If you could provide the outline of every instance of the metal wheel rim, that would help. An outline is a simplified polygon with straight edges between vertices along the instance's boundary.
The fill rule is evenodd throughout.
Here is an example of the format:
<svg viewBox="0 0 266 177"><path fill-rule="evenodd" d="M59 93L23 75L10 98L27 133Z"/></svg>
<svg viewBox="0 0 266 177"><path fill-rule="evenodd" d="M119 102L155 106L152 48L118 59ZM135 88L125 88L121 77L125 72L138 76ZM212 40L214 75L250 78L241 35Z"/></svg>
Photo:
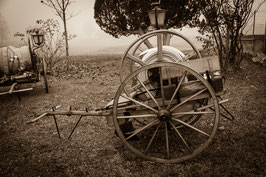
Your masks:
<svg viewBox="0 0 266 177"><path fill-rule="evenodd" d="M125 61L129 52L135 44L137 44L137 45L133 52L133 56L134 55L138 48L140 44L139 44L136 43L142 43L144 40L154 36L160 33L162 33L171 34L179 37L187 42L192 48L196 53L199 59L200 57L201 59L201 55L200 53L192 42L187 38L181 34L173 31L167 30L154 30L156 31L149 32L141 36L132 42L129 46L124 53L121 61L120 78L120 82L121 82L126 78L124 77L123 76L123 69L125 66Z"/></svg>
<svg viewBox="0 0 266 177"><path fill-rule="evenodd" d="M162 163L177 163L190 159L195 156L197 155L205 149L206 149L213 139L215 134L218 127L219 119L219 108L216 96L214 91L210 85L200 74L189 68L181 64L173 63L168 63L160 62L162 63L157 63L148 65L141 68L135 71L126 78L121 84L117 92L116 93L114 100L113 109L113 121L118 135L124 144L132 151L136 154L148 160L149 160ZM119 97L127 82L139 73L145 70L147 70L154 67L161 67L165 65L166 66L170 66L170 65L183 68L184 70L197 76L198 79L205 85L209 92L213 101L215 109L215 117L213 126L212 131L208 140L191 154L177 159L170 159L160 158L148 156L136 149L128 143L120 129L119 123L118 122L116 118L118 116L118 112L117 110Z"/></svg>

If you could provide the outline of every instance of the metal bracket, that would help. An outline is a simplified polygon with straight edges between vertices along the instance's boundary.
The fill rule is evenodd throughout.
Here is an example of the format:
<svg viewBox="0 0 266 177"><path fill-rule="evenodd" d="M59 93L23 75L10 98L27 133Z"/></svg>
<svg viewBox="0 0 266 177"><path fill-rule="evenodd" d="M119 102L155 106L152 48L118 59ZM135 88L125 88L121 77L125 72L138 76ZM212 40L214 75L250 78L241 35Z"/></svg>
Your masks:
<svg viewBox="0 0 266 177"><path fill-rule="evenodd" d="M218 102L220 107L229 115L229 117L221 113L220 114L221 116L231 121L235 120L235 117L228 111L229 110L225 108L222 104L224 102L221 101L219 102ZM222 96L217 96L217 98L219 98L220 100L224 100L220 97ZM209 108L214 111L214 109L210 107Z"/></svg>
<svg viewBox="0 0 266 177"><path fill-rule="evenodd" d="M220 114L220 115L227 119L231 121L235 120L235 117L227 110L229 109L227 109L221 104L219 104L222 109L223 107L223 110L230 116L228 117L221 113ZM219 99L222 100L221 96L218 96Z"/></svg>

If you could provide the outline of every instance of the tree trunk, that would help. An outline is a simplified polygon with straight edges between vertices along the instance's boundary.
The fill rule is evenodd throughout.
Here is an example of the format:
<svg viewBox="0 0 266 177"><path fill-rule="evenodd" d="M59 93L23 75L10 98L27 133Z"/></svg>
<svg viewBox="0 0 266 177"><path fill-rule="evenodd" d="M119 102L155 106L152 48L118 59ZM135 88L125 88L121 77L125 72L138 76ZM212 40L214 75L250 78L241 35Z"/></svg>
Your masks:
<svg viewBox="0 0 266 177"><path fill-rule="evenodd" d="M212 27L212 34L215 40L218 50L219 60L221 71L224 72L226 70L225 65L224 52L223 41L222 36L218 27L219 26L215 26L216 30L216 32ZM217 31L217 35L216 33Z"/></svg>
<svg viewBox="0 0 266 177"><path fill-rule="evenodd" d="M68 39L67 26L66 22L65 11L63 12L63 16L64 30L65 44L66 50L67 64L67 72L69 69L69 50Z"/></svg>
<svg viewBox="0 0 266 177"><path fill-rule="evenodd" d="M66 52L66 56L69 56L69 52L68 39L67 28L65 18L64 20L64 34L65 38Z"/></svg>

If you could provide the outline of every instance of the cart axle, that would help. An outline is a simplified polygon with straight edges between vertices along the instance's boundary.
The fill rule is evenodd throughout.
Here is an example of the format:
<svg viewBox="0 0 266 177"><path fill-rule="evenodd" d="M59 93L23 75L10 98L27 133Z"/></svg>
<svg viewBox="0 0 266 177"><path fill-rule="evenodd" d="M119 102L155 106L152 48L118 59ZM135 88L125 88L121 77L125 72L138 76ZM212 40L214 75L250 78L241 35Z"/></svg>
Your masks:
<svg viewBox="0 0 266 177"><path fill-rule="evenodd" d="M164 109L160 109L162 110L159 110L158 116L159 120L166 122L168 122L171 118L171 114L168 110Z"/></svg>

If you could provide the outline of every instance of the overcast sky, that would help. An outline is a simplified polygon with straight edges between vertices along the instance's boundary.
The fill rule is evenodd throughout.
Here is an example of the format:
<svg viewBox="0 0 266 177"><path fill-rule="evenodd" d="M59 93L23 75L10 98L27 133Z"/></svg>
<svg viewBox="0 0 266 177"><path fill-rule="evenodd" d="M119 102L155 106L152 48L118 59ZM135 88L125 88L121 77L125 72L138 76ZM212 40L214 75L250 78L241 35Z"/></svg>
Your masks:
<svg viewBox="0 0 266 177"><path fill-rule="evenodd" d="M75 34L78 36L70 42L70 54L88 54L97 51L103 52L113 50L111 51L115 53L125 49L137 36L123 37L117 39L108 34L104 33L96 23L93 17L94 15L94 4L95 0L76 0L70 7L69 12L72 12L77 15L67 21L68 25L68 29L69 33ZM30 26L34 26L35 21L39 19L44 19L52 18L60 20L59 17L54 14L53 10L44 5L40 3L40 0L0 0L0 12L2 16L7 23L8 28L9 32L9 37L13 38L14 33L19 32L24 32ZM182 30L182 34L187 35L189 34L188 38L194 41L197 34L196 29L186 29Z"/></svg>
<svg viewBox="0 0 266 177"><path fill-rule="evenodd" d="M77 54L90 54L98 51L102 52L111 50L115 53L125 49L137 36L123 37L117 39L108 34L104 33L95 22L94 17L94 9L93 9L95 0L76 0L70 7L69 12L72 12L77 15L67 21L68 25L68 29L69 33L75 34L78 36L70 42L70 54L74 55ZM49 18L52 18L60 20L55 14L53 10L44 5L40 3L40 0L0 0L0 12L1 18L7 22L7 26L8 30L9 38L13 38L14 33L19 32L25 33L25 30L30 26L34 26L36 20L41 19L45 20ZM195 29L188 29L186 28L181 31L182 34L188 37L191 41L196 41L194 37L198 35ZM265 20L260 20L261 22L263 25ZM265 16L261 18L265 19ZM63 27L61 20L60 22Z"/></svg>

